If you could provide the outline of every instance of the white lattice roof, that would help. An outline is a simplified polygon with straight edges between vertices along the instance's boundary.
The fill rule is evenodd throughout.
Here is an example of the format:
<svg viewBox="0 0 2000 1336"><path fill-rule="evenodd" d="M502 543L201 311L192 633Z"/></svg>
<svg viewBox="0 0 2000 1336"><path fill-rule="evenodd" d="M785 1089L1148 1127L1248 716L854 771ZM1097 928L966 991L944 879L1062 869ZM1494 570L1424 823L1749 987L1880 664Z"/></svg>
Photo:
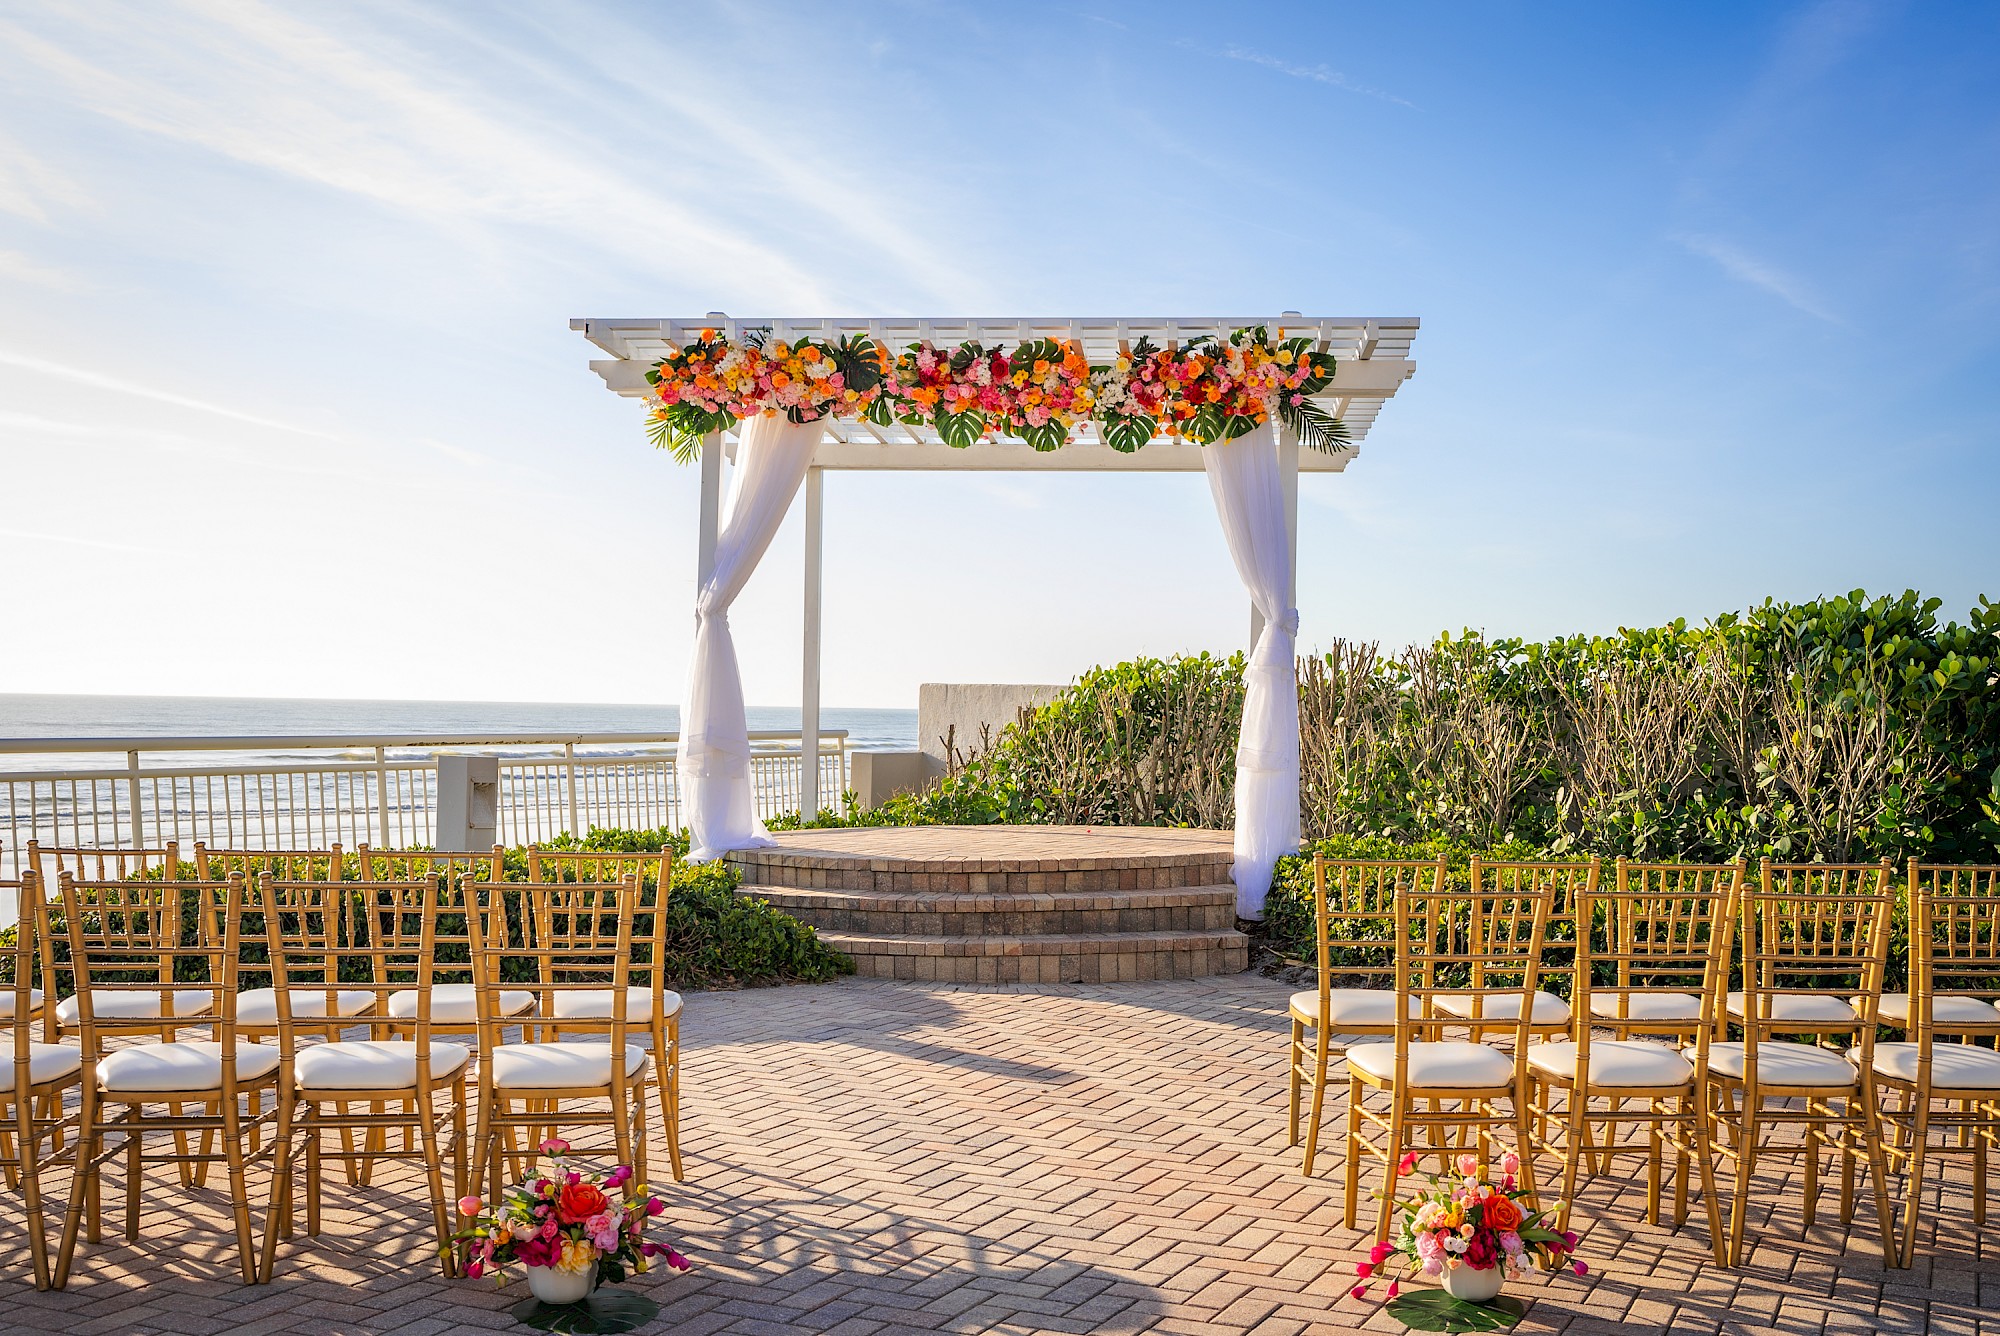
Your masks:
<svg viewBox="0 0 2000 1336"><path fill-rule="evenodd" d="M1338 360L1335 379L1316 399L1330 413L1345 420L1356 446L1365 438L1382 406L1416 370L1409 353L1420 323L1417 318L1310 318L1294 313L1233 318L735 318L715 313L686 319L574 319L570 325L611 357L590 362L611 390L625 397L642 398L649 388L644 375L660 358L708 327L736 336L748 329L767 328L776 339L831 339L865 332L894 352L926 338L942 348L975 339L989 346L1046 337L1080 341L1089 360L1102 363L1143 336L1162 346L1205 334L1225 336L1236 329L1259 324L1291 336L1311 335ZM965 450L945 446L930 428L829 419L816 463L827 468L1198 471L1202 466L1199 446L1162 438L1127 456L1100 444L1093 427L1080 427L1064 449L1042 453L1013 438L983 441ZM1352 448L1333 454L1300 450L1301 470L1340 471L1359 450Z"/></svg>

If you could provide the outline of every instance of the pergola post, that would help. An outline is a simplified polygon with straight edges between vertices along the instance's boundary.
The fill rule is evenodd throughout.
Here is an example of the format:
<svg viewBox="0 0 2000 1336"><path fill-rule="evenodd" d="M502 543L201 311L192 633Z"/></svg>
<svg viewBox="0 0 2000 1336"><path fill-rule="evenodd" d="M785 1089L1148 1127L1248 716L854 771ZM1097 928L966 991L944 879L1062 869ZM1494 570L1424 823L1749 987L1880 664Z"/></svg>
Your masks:
<svg viewBox="0 0 2000 1336"><path fill-rule="evenodd" d="M718 542L723 453L720 432L710 432L703 439L700 458L700 501L698 535L697 597L714 572Z"/></svg>
<svg viewBox="0 0 2000 1336"><path fill-rule="evenodd" d="M807 470L805 485L805 511L802 692L801 701L801 820L810 822L820 811L819 777L822 607L823 503L823 469L815 465Z"/></svg>

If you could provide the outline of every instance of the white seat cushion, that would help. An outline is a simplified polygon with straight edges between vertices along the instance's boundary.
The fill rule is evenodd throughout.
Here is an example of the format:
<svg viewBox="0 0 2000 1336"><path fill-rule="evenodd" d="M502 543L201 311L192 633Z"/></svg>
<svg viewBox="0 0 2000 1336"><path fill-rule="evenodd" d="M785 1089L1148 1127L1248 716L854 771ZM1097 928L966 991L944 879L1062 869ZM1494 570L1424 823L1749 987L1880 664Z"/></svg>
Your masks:
<svg viewBox="0 0 2000 1336"><path fill-rule="evenodd" d="M136 1093L219 1089L222 1078L221 1044L210 1040L136 1045L108 1052L96 1065L99 1088L112 1093ZM253 1081L275 1070L280 1060L279 1046L237 1042L236 1072L239 1083Z"/></svg>
<svg viewBox="0 0 2000 1336"><path fill-rule="evenodd" d="M81 1065L81 1050L74 1045L52 1044L33 1042L29 1045L30 1061L30 1082L38 1085L67 1077L77 1072ZM0 1036L0 1065L12 1064L15 1051L11 1033ZM11 1069L0 1074L0 1079L12 1082Z"/></svg>
<svg viewBox="0 0 2000 1336"><path fill-rule="evenodd" d="M275 1026L278 1020L274 988L259 988L238 994L236 1005L238 1024L250 1026ZM294 988L291 992L291 1012L294 1020L326 1019L327 1014L327 991L323 988ZM339 1016L354 1016L366 1011L374 1000L374 993L363 990L338 990L335 1000Z"/></svg>
<svg viewBox="0 0 2000 1336"><path fill-rule="evenodd" d="M161 992L156 989L117 989L99 988L92 991L93 1015L98 1020L142 1020L162 1017ZM179 989L168 994L169 1014L174 1017L185 1017L210 1011L214 994L208 989ZM71 997L58 1002L57 1017L62 1026L80 1025L77 998Z"/></svg>
<svg viewBox="0 0 2000 1336"><path fill-rule="evenodd" d="M1786 993L1766 996L1760 1005L1767 1007L1767 1015L1775 1021L1852 1023L1858 1019L1856 1009L1843 997L1830 994L1806 994ZM1745 1016L1745 993L1733 992L1726 995L1727 1015L1738 1019Z"/></svg>
<svg viewBox="0 0 2000 1336"><path fill-rule="evenodd" d="M298 1049L294 1069L296 1087L302 1090L395 1090L412 1088L416 1082L416 1043L405 1040L383 1041L343 1041L305 1045ZM432 1078L448 1077L465 1067L471 1052L464 1045L432 1039L429 1050Z"/></svg>
<svg viewBox="0 0 2000 1336"><path fill-rule="evenodd" d="M565 990L554 991L551 1014L555 1018L610 1019L614 990ZM650 1023L653 1013L653 989L633 985L627 989L625 1020ZM667 989L663 998L663 1016L676 1016L682 1007L682 997L677 993Z"/></svg>
<svg viewBox="0 0 2000 1336"><path fill-rule="evenodd" d="M1409 1044L1409 1085L1411 1089L1492 1089L1511 1085L1515 1066L1506 1053L1488 1045L1457 1041L1423 1041ZM1382 1081L1394 1081L1397 1046L1391 1042L1351 1046L1346 1053L1349 1066Z"/></svg>
<svg viewBox="0 0 2000 1336"><path fill-rule="evenodd" d="M2000 1090L2000 1054L1993 1050L1961 1043L1937 1043L1932 1046L1931 1082L1934 1089L1967 1090ZM1913 1083L1917 1080L1919 1045L1913 1042L1877 1043L1874 1050L1873 1067L1878 1074Z"/></svg>
<svg viewBox="0 0 2000 1336"><path fill-rule="evenodd" d="M0 987L0 1019L10 1019L14 1018L17 993L12 986ZM44 1000L44 995L40 990L31 989L29 993L29 1011L39 1010Z"/></svg>
<svg viewBox="0 0 2000 1336"><path fill-rule="evenodd" d="M1597 1087L1680 1087L1692 1080L1693 1065L1670 1047L1656 1043L1594 1039L1590 1047L1588 1084ZM1571 1041L1532 1044L1527 1050L1527 1060L1534 1069L1574 1080L1578 1047Z"/></svg>
<svg viewBox="0 0 2000 1336"><path fill-rule="evenodd" d="M1761 1088L1839 1088L1853 1085L1858 1076L1855 1066L1843 1054L1803 1044L1765 1041L1758 1044L1758 1077ZM1713 1043L1710 1050L1710 1067L1713 1072L1739 1081L1743 1079L1746 1063L1745 1045L1740 1042ZM1697 1052L1694 1046L1683 1048L1683 1055L1692 1059Z"/></svg>
<svg viewBox="0 0 2000 1336"><path fill-rule="evenodd" d="M470 984L433 985L431 992L431 1021L440 1024L469 1025L478 1022L475 986ZM535 1003L535 996L532 992L508 989L497 994L501 1014L508 1016L519 1015L532 1009ZM388 1013L392 1018L413 1019L417 1015L418 992L414 989L404 989L391 994Z"/></svg>
<svg viewBox="0 0 2000 1336"><path fill-rule="evenodd" d="M1330 990L1328 1002L1330 1015L1329 1027L1356 1026L1390 1027L1394 1024L1395 994L1388 990L1339 988ZM1294 993L1289 1002L1290 1011L1308 1024L1315 1024L1320 999L1318 989ZM1421 1005L1417 998L1407 998L1408 1013L1412 1016L1420 1015Z"/></svg>
<svg viewBox="0 0 2000 1336"><path fill-rule="evenodd" d="M1521 995L1517 990L1494 990L1475 997L1469 994L1452 994L1435 998L1435 1011L1454 1016L1472 1018L1475 1002L1479 1003L1480 1020L1512 1021L1518 1018ZM1562 999L1546 992L1537 992L1530 1015L1531 1024L1566 1024L1570 1017L1569 1005Z"/></svg>
<svg viewBox="0 0 2000 1336"><path fill-rule="evenodd" d="M1933 995L1932 1018L1934 1025L1958 1024L1991 1025L2000 1024L2000 1008L1978 998L1952 995ZM1878 1019L1885 1024L1899 1027L1909 1022L1911 1001L1909 994L1885 994L1879 1000ZM1858 997L1851 999L1851 1004L1858 1009L1864 1001Z"/></svg>
<svg viewBox="0 0 2000 1336"><path fill-rule="evenodd" d="M513 1043L498 1047L491 1056L492 1077L496 1087L508 1089L549 1089L609 1086L612 1048L608 1042ZM649 1056L642 1046L627 1044L625 1054L625 1075L632 1078L644 1069Z"/></svg>
<svg viewBox="0 0 2000 1336"><path fill-rule="evenodd" d="M1589 1010L1594 1018L1619 1019L1621 999L1625 1007L1624 1018L1632 1021L1647 1022L1695 1021L1701 1018L1702 1000L1694 994L1636 992L1624 995L1592 991Z"/></svg>

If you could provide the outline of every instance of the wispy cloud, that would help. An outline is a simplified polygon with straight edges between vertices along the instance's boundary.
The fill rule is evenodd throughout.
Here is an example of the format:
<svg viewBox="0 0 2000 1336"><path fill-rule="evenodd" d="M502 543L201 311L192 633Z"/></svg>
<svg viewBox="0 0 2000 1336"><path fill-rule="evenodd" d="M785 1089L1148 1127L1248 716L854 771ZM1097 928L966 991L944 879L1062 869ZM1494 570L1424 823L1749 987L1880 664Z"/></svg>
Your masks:
<svg viewBox="0 0 2000 1336"><path fill-rule="evenodd" d="M1301 65L1267 54L1232 45L1220 52L1224 58L1268 68L1289 77L1315 82L1360 95L1376 98L1415 110L1415 104L1390 92L1360 83L1324 64Z"/></svg>
<svg viewBox="0 0 2000 1336"><path fill-rule="evenodd" d="M140 398L270 429L331 441L343 439L331 433L247 412L205 400L145 385L85 368L72 366L0 348L0 365L73 382L93 388Z"/></svg>
<svg viewBox="0 0 2000 1336"><path fill-rule="evenodd" d="M1825 322L1844 327L1847 323L1819 299L1804 281L1773 264L1750 254L1733 243L1711 235L1682 233L1672 239L1691 253L1711 261L1729 277L1773 295L1802 313Z"/></svg>
<svg viewBox="0 0 2000 1336"><path fill-rule="evenodd" d="M63 270L37 261L22 252L11 250L0 250L0 278L30 283L45 287L66 290L80 286L75 277Z"/></svg>
<svg viewBox="0 0 2000 1336"><path fill-rule="evenodd" d="M78 534L41 532L0 527L0 540L13 540L19 542L48 543L123 553L152 555L167 553L167 548L133 545L109 540L88 537Z"/></svg>
<svg viewBox="0 0 2000 1336"><path fill-rule="evenodd" d="M37 222L51 222L50 206L78 206L87 203L87 195L75 181L5 135L0 135L0 210Z"/></svg>

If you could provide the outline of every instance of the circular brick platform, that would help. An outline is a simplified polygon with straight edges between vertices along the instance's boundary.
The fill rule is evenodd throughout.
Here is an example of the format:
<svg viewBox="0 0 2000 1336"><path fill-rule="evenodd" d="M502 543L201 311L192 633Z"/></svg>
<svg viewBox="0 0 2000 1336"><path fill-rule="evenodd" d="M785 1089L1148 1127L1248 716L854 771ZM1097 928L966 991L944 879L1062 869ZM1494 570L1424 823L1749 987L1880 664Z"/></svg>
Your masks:
<svg viewBox="0 0 2000 1336"><path fill-rule="evenodd" d="M965 982L1099 982L1194 977L1246 969L1248 940L1235 931L1230 832L1158 828L978 826L853 828L779 833L777 847L729 854L742 875L741 894L757 896L817 927L823 940L854 958L862 976Z"/></svg>

